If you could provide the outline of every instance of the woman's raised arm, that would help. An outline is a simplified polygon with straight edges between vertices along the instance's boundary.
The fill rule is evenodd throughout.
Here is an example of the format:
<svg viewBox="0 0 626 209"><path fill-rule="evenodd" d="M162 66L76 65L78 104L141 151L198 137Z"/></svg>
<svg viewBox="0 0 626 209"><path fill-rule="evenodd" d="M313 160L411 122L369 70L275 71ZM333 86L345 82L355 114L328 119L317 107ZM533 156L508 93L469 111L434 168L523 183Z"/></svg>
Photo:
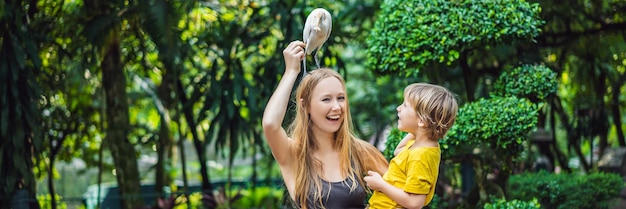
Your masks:
<svg viewBox="0 0 626 209"><path fill-rule="evenodd" d="M283 57L284 55L286 69L277 87L267 104L263 116L262 123L265 137L272 151L273 156L282 167L290 160L293 159L291 155L290 147L292 143L285 130L282 126L292 88L296 80L300 73L300 61L305 57L304 50L305 44L300 41L292 41L283 51Z"/></svg>

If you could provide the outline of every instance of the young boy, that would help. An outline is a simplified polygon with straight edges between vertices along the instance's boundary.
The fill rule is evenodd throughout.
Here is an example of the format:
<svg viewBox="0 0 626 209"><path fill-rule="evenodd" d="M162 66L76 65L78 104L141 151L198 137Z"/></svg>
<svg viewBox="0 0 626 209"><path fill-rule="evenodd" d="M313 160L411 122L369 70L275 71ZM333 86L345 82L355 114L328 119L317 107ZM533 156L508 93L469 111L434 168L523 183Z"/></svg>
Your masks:
<svg viewBox="0 0 626 209"><path fill-rule="evenodd" d="M437 85L422 83L415 83L406 87L404 91L404 102L397 107L398 117L398 129L408 133L397 146L394 154L396 155L390 162L388 171L381 177L379 173L372 171L368 171L368 175L363 179L374 192L369 201L369 209L414 208L421 208L427 205L433 198L438 175L441 152L439 147L438 140L443 138L455 121L458 109L458 105L454 94L443 87Z"/></svg>

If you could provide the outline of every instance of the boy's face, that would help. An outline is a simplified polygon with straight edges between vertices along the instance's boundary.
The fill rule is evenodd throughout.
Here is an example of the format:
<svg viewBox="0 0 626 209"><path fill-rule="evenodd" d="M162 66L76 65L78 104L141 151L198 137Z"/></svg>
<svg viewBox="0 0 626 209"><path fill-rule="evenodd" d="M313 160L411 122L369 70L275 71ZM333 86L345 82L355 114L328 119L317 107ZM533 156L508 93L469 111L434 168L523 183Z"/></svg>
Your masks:
<svg viewBox="0 0 626 209"><path fill-rule="evenodd" d="M398 129L405 132L412 133L416 133L417 130L419 126L419 120L418 115L410 102L405 99L402 104L397 107L396 109L398 113Z"/></svg>

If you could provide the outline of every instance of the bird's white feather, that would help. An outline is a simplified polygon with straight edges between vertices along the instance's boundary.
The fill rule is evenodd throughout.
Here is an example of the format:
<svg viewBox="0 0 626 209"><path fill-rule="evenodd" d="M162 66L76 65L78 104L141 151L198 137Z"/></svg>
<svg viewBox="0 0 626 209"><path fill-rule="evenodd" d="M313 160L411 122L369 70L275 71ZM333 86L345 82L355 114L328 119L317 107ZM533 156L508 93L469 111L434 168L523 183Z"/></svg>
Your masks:
<svg viewBox="0 0 626 209"><path fill-rule="evenodd" d="M317 59L317 55L319 51L324 44L328 39L330 35L332 28L332 18L329 12L322 8L317 8L310 13L306 19L304 28L303 33L303 40L306 45L305 49L306 55L310 55L315 51L315 59L318 69L319 67L319 60ZM303 65L306 73L306 58L303 62Z"/></svg>

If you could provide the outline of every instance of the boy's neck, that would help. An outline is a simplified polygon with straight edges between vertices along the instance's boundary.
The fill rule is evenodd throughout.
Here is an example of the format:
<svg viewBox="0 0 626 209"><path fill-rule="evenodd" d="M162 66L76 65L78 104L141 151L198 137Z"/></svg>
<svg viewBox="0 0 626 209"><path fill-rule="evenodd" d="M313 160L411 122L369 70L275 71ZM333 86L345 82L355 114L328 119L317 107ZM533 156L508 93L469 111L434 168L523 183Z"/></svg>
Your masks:
<svg viewBox="0 0 626 209"><path fill-rule="evenodd" d="M425 132L421 132L419 131L415 133L412 134L415 136L414 141L415 141L413 145L412 144L412 148L419 147L439 147L438 140L433 140L429 138Z"/></svg>

